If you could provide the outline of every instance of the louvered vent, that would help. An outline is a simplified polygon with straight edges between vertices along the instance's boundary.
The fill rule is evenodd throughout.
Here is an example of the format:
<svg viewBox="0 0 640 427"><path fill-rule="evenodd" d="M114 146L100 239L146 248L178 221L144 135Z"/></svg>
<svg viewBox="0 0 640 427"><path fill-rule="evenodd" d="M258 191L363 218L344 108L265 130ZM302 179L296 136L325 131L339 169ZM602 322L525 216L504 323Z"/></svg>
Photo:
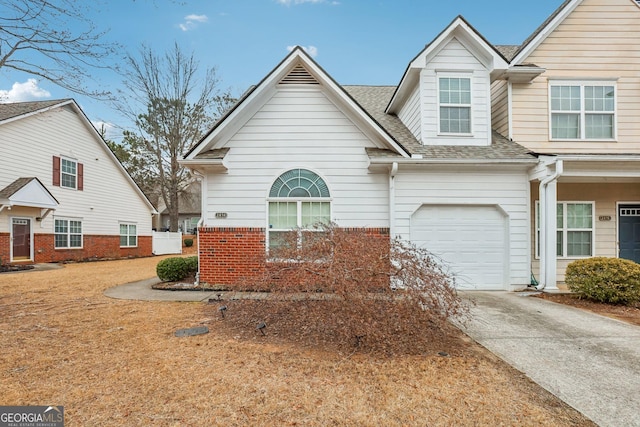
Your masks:
<svg viewBox="0 0 640 427"><path fill-rule="evenodd" d="M303 66L299 64L290 71L280 82L280 84L285 85L297 84L318 85L319 83L307 69Z"/></svg>

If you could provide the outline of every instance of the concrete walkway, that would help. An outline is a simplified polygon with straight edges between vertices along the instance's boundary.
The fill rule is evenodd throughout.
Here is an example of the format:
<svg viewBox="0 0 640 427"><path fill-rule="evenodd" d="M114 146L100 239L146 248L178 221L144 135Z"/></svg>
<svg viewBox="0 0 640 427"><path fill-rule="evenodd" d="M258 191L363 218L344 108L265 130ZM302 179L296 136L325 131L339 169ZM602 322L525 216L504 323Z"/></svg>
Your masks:
<svg viewBox="0 0 640 427"><path fill-rule="evenodd" d="M492 292L464 292L465 296L475 301L477 305L473 310L474 320L463 330L479 343L564 401L601 426L640 426L640 327L604 317L575 308L527 296L522 293Z"/></svg>
<svg viewBox="0 0 640 427"><path fill-rule="evenodd" d="M106 296L117 299L124 299L150 301L171 301L192 302L207 301L211 298L217 298L218 292L206 291L195 291L191 290L183 291L179 291L157 290L152 288L152 285L162 282L156 277L138 282L133 282L107 289L104 293Z"/></svg>

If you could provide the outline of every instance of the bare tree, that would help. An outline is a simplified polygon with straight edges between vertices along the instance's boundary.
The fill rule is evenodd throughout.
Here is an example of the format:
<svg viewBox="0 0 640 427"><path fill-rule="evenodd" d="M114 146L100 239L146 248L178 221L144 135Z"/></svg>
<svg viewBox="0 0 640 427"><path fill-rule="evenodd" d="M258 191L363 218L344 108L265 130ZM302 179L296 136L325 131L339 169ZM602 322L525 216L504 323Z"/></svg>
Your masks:
<svg viewBox="0 0 640 427"><path fill-rule="evenodd" d="M129 54L126 59L126 92L121 94L118 108L136 123L137 132L125 132L124 144L135 164L124 165L147 179L155 182L157 193L169 210L170 230L177 231L179 219L179 198L190 182L189 172L178 164L178 158L211 127L219 115L230 106L233 100L229 93L220 91L215 68L208 68L203 74L199 74L199 65L193 55L185 55L177 43L163 55L159 55L145 44L140 48L138 57Z"/></svg>
<svg viewBox="0 0 640 427"><path fill-rule="evenodd" d="M89 9L95 3L76 0L0 0L0 69L13 69L48 80L57 85L75 93L97 97L104 97L108 91L89 90L85 85L86 80L91 78L91 69L96 67L107 68L105 59L109 58L112 64L117 45L103 41L106 33L98 30L89 18Z"/></svg>

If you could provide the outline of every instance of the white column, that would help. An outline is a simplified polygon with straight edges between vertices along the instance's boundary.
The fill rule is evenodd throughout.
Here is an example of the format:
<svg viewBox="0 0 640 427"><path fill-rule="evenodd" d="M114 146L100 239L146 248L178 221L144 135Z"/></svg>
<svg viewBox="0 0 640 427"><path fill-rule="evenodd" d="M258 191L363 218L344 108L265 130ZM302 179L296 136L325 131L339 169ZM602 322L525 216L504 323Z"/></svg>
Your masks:
<svg viewBox="0 0 640 427"><path fill-rule="evenodd" d="M545 211L541 213L545 216L544 229L541 229L541 234L544 233L544 242L545 248L544 253L545 261L544 259L545 271L540 273L544 275L544 282L547 289L557 289L557 248L557 181L555 180L546 185L545 198Z"/></svg>

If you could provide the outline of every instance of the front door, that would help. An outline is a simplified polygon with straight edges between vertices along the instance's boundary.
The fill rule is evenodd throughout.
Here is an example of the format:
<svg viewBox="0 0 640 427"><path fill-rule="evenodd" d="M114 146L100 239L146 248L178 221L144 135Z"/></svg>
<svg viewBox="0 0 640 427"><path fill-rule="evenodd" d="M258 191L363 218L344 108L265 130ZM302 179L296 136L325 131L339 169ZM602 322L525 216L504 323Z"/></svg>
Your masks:
<svg viewBox="0 0 640 427"><path fill-rule="evenodd" d="M619 231L618 242L619 240L619 257L625 259L631 260L640 263L640 205L620 205L618 209Z"/></svg>
<svg viewBox="0 0 640 427"><path fill-rule="evenodd" d="M12 218L12 261L18 261L31 260L31 220L24 218Z"/></svg>

